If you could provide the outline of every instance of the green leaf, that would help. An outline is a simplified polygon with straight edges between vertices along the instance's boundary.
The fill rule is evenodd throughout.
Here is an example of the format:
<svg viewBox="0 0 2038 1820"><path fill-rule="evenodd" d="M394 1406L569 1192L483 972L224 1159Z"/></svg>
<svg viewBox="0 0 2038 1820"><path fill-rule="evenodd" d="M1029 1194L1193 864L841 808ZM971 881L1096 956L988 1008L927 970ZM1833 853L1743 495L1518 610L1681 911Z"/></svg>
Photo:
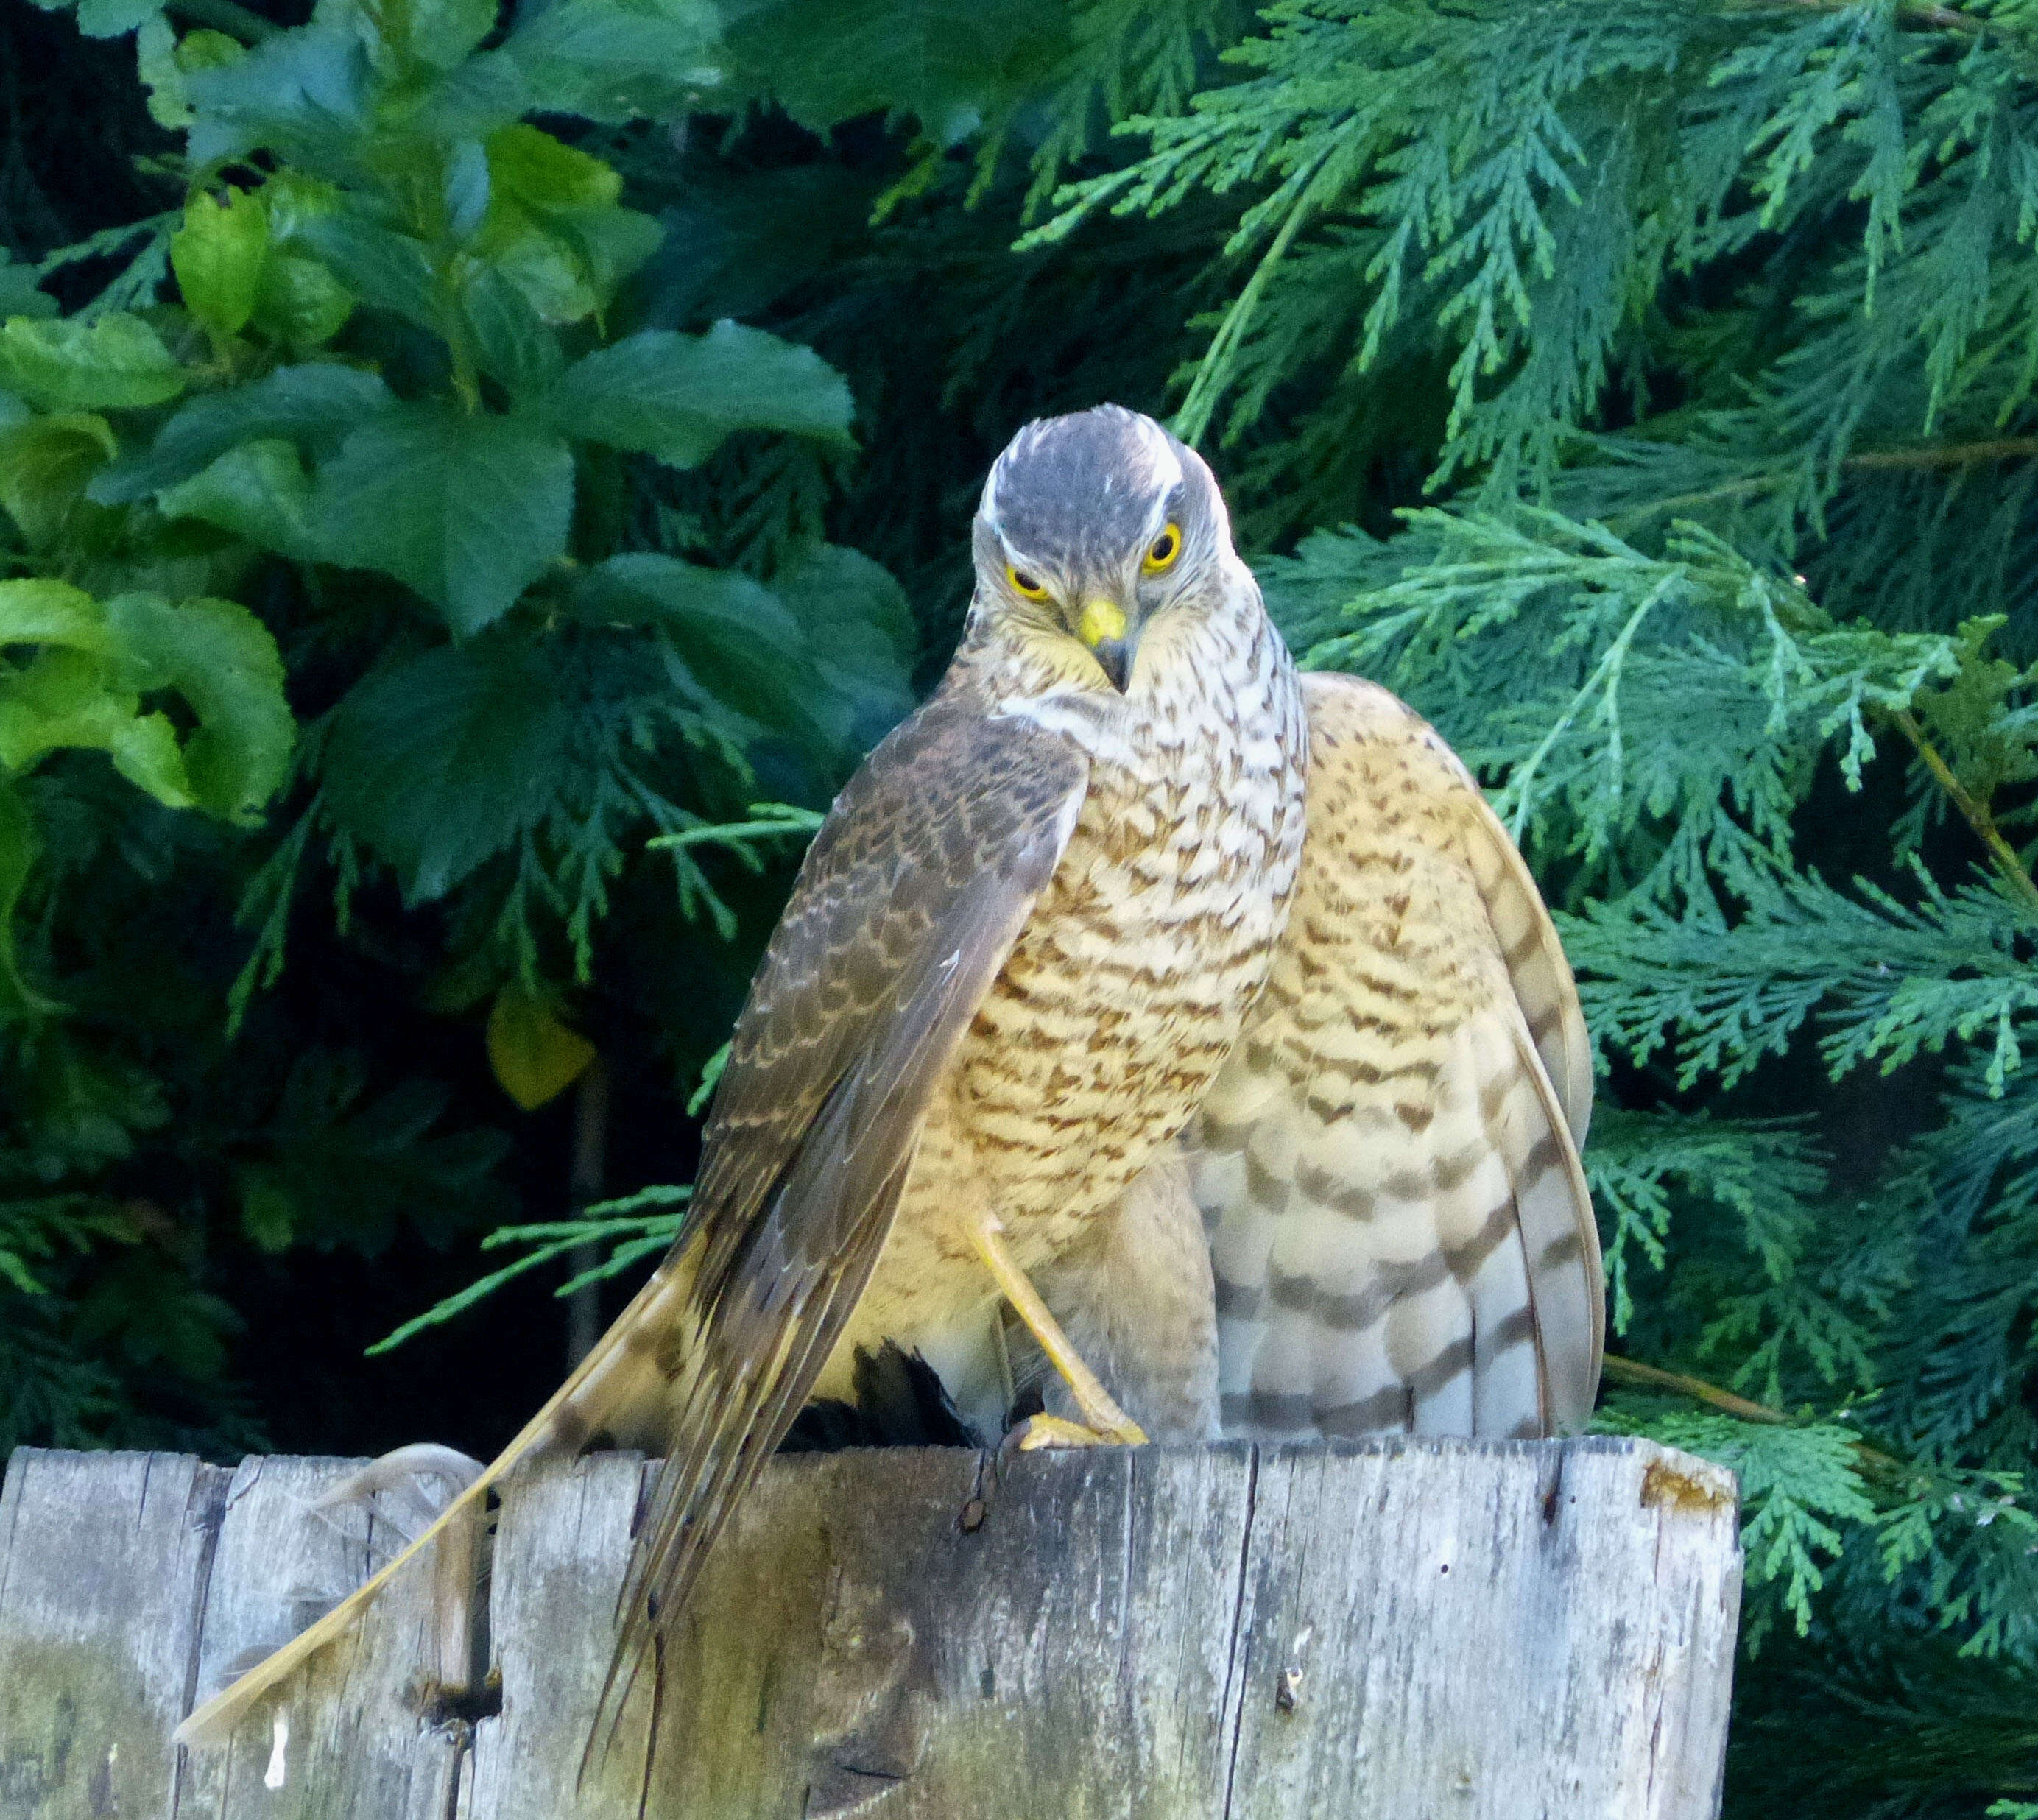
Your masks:
<svg viewBox="0 0 2038 1820"><path fill-rule="evenodd" d="M824 687L813 704L815 722L837 747L857 754L868 749L915 706L911 672L919 638L910 604L899 583L884 566L856 551L841 546L817 544L781 568L774 578L774 590L799 622Z"/></svg>
<svg viewBox="0 0 2038 1820"><path fill-rule="evenodd" d="M1042 0L762 0L733 19L728 36L730 52L750 82L771 93L799 123L817 133L860 115L897 109L916 115L926 138L949 146L1053 70L1066 53L1070 9Z"/></svg>
<svg viewBox="0 0 2038 1820"><path fill-rule="evenodd" d="M116 649L101 604L88 592L68 583L48 577L0 581L0 646L18 644L52 644L96 655L110 655Z"/></svg>
<svg viewBox="0 0 2038 1820"><path fill-rule="evenodd" d="M32 418L0 429L0 502L14 519L31 549L43 547L57 539L92 476L119 451L114 435L104 418L89 413L59 413Z"/></svg>
<svg viewBox="0 0 2038 1820"><path fill-rule="evenodd" d="M79 32L86 37L102 39L119 36L161 14L163 0L79 0L76 16Z"/></svg>
<svg viewBox="0 0 2038 1820"><path fill-rule="evenodd" d="M621 198L622 182L619 174L605 162L526 123L506 126L490 136L486 146L493 197L515 201L535 210L615 206Z"/></svg>
<svg viewBox="0 0 2038 1820"><path fill-rule="evenodd" d="M0 320L13 316L45 317L55 314L59 307L56 300L37 288L39 274L36 266L13 261L7 248L0 245Z"/></svg>
<svg viewBox="0 0 2038 1820"><path fill-rule="evenodd" d="M116 312L88 324L74 319L34 320L17 317L0 326L0 384L53 409L84 410L142 407L164 403L184 388L185 373L154 330L138 317Z"/></svg>
<svg viewBox="0 0 2038 1820"><path fill-rule="evenodd" d="M790 728L799 725L803 696L815 679L797 622L768 589L741 571L712 569L654 553L631 553L610 558L589 574L582 589L582 615L656 626L665 632L706 695L762 724Z"/></svg>
<svg viewBox="0 0 2038 1820"><path fill-rule="evenodd" d="M295 561L318 561L323 549L310 518L311 482L295 445L285 439L261 439L233 448L194 477L157 494L157 505L166 517L194 517Z"/></svg>
<svg viewBox="0 0 2038 1820"><path fill-rule="evenodd" d="M172 604L156 596L135 592L107 603L108 622L143 672L143 688L175 687L195 712L199 725L184 745L184 762L191 792L200 805L223 819L249 824L281 785L287 769L295 726L284 694L282 666L274 637L249 610L232 601L202 597Z"/></svg>
<svg viewBox="0 0 2038 1820"><path fill-rule="evenodd" d="M188 138L186 155L193 168L215 168L261 148L282 153L317 174L350 174L374 131L374 78L366 47L354 29L316 23L276 34L229 65L187 73L186 86L195 115Z"/></svg>
<svg viewBox="0 0 2038 1820"><path fill-rule="evenodd" d="M140 711L137 691L116 683L108 664L83 649L51 644L8 677L0 691L0 768L24 772L51 749L78 747L105 751L120 774L169 807L187 808L195 804L173 726L165 715Z"/></svg>
<svg viewBox="0 0 2038 1820"><path fill-rule="evenodd" d="M228 188L223 202L203 191L193 195L187 205L184 225L169 245L171 265L188 308L210 330L219 336L233 335L246 324L255 308L269 247L268 221L263 201L255 192Z"/></svg>
<svg viewBox="0 0 2038 1820"><path fill-rule="evenodd" d="M352 314L356 301L320 260L272 251L262 271L252 319L254 327L271 339L297 350L319 346L335 335Z"/></svg>
<svg viewBox="0 0 2038 1820"><path fill-rule="evenodd" d="M573 460L564 444L536 425L491 414L464 415L438 406L407 405L354 431L319 475L311 511L331 561L343 566L377 569L403 581L440 607L453 631L464 636L479 631L508 611L522 590L564 554L573 505Z"/></svg>
<svg viewBox="0 0 2038 1820"><path fill-rule="evenodd" d="M621 278L650 258L662 236L654 218L617 206L621 178L610 166L528 126L516 125L492 134L487 142L491 186L488 205L472 250L521 290L543 319L553 323L578 321L605 305Z"/></svg>
<svg viewBox="0 0 2038 1820"><path fill-rule="evenodd" d="M557 335L541 319L523 291L494 268L482 266L470 270L462 289L462 306L480 369L520 397L540 392L558 377L565 364Z"/></svg>
<svg viewBox="0 0 2038 1820"><path fill-rule="evenodd" d="M335 713L323 751L322 778L328 801L339 823L397 872L407 902L438 899L539 822L568 757L573 725L541 647L498 635L440 649L374 672L349 692Z"/></svg>
<svg viewBox="0 0 2038 1820"><path fill-rule="evenodd" d="M716 53L720 28L717 9L705 0L558 0L530 17L505 42L504 50L524 70L534 91L544 95L550 107L608 123L679 113L720 85L723 76Z"/></svg>
<svg viewBox="0 0 2038 1820"><path fill-rule="evenodd" d="M406 10L408 22L407 47L420 60L438 70L450 70L467 58L494 27L497 14L496 0L414 0Z"/></svg>
<svg viewBox="0 0 2038 1820"><path fill-rule="evenodd" d="M440 293L423 243L354 214L342 212L306 219L297 229L297 238L326 262L339 285L366 305L391 311L437 334L445 327Z"/></svg>
<svg viewBox="0 0 2038 1820"><path fill-rule="evenodd" d="M676 467L697 467L730 433L742 429L771 429L847 442L854 407L845 380L812 350L756 329L724 322L699 338L665 331L645 331L585 358L570 368L542 402L544 415L567 433L655 456Z"/></svg>
<svg viewBox="0 0 2038 1820"><path fill-rule="evenodd" d="M165 423L149 452L114 464L95 477L87 496L104 505L129 503L188 479L243 441L277 437L289 439L315 456L335 446L349 431L396 408L396 399L378 376L335 364L315 364L278 368L259 381L190 402Z"/></svg>

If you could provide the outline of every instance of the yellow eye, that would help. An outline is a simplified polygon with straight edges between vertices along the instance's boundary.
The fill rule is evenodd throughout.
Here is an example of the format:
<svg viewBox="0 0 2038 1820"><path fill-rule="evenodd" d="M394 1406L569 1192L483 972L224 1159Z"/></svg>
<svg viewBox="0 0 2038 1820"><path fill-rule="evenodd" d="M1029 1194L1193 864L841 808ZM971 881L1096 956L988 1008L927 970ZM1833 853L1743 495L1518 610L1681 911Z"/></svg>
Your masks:
<svg viewBox="0 0 2038 1820"><path fill-rule="evenodd" d="M1182 544L1180 529L1177 524L1169 521L1146 551L1142 563L1143 572L1150 574L1162 573L1172 567L1180 554Z"/></svg>
<svg viewBox="0 0 2038 1820"><path fill-rule="evenodd" d="M1046 586L1028 573L1020 570L1014 566L1008 566L1007 573L1008 580L1014 590L1025 598L1037 600L1047 599L1048 591Z"/></svg>

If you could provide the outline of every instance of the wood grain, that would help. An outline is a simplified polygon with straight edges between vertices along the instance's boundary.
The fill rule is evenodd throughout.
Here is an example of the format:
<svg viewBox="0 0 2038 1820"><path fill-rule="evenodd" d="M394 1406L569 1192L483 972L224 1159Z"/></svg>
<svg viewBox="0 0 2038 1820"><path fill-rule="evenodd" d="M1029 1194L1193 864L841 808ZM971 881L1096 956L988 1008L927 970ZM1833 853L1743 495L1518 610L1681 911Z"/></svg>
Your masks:
<svg viewBox="0 0 2038 1820"><path fill-rule="evenodd" d="M712 1820L869 1814L875 1820L1143 1820L1461 1816L1472 1820L1707 1820L1717 1812L1741 1568L1730 1476L1645 1442L1590 1437L1559 1444L1386 1440L1323 1448L1153 1448L1022 1456L997 1475L964 1451L897 1451L778 1459L722 1543L679 1644L634 1689L614 1741L581 1772L630 1539L658 1469L628 1455L604 1455L513 1478L504 1489L490 1611L501 1711L473 1723L434 1704L430 1574L407 1576L354 1644L337 1646L222 1751L200 1753L173 1784L161 1742L198 1689L244 1649L270 1640L364 1576L373 1543L367 1519L337 1534L303 1508L349 1462L251 1460L234 1474L161 1457L17 1455L0 1506L0 1817L344 1815L459 1820L635 1820L653 1702L662 1715L646 1812ZM276 1717L289 1727L276 1778Z"/></svg>

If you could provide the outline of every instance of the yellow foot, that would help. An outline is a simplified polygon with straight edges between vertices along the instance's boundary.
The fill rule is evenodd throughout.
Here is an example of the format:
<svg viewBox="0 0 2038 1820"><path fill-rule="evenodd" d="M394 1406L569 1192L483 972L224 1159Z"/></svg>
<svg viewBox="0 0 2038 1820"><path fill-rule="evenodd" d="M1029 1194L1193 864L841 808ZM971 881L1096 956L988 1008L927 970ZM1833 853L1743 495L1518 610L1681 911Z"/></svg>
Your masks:
<svg viewBox="0 0 2038 1820"><path fill-rule="evenodd" d="M1016 1427L1006 1444L1023 1452L1048 1448L1145 1444L1147 1438L1141 1428L1121 1413L1117 1421L1107 1426L1092 1426L1045 1413L1034 1415Z"/></svg>

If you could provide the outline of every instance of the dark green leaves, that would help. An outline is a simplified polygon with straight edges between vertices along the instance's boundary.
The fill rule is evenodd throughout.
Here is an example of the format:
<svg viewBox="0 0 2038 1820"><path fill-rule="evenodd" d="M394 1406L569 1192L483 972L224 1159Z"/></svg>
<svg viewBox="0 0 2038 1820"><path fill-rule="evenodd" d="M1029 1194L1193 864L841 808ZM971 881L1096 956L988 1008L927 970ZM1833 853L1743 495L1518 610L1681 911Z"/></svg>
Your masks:
<svg viewBox="0 0 2038 1820"><path fill-rule="evenodd" d="M564 553L573 501L573 462L564 442L536 426L504 417L464 414L443 407L411 404L378 418L354 431L320 474L311 508L331 558L348 566L377 568L404 582L440 607L456 634L477 632L506 612L521 592Z"/></svg>
<svg viewBox="0 0 2038 1820"><path fill-rule="evenodd" d="M725 437L738 429L763 429L847 441L854 410L847 384L812 350L732 323L722 323L699 338L661 331L644 331L583 358L570 368L544 399L547 418L569 433L650 455L678 467L691 467L705 460Z"/></svg>
<svg viewBox="0 0 2038 1820"><path fill-rule="evenodd" d="M279 367L260 380L188 403L168 421L147 452L118 463L97 477L89 496L105 505L129 502L188 479L238 444L261 438L283 438L313 452L332 448L354 427L396 409L396 399L376 375L335 365Z"/></svg>
<svg viewBox="0 0 2038 1820"><path fill-rule="evenodd" d="M438 899L542 818L568 752L571 725L542 649L497 635L460 647L443 647L374 672L350 693L334 719L325 751L325 793L335 816L397 872L410 902Z"/></svg>

